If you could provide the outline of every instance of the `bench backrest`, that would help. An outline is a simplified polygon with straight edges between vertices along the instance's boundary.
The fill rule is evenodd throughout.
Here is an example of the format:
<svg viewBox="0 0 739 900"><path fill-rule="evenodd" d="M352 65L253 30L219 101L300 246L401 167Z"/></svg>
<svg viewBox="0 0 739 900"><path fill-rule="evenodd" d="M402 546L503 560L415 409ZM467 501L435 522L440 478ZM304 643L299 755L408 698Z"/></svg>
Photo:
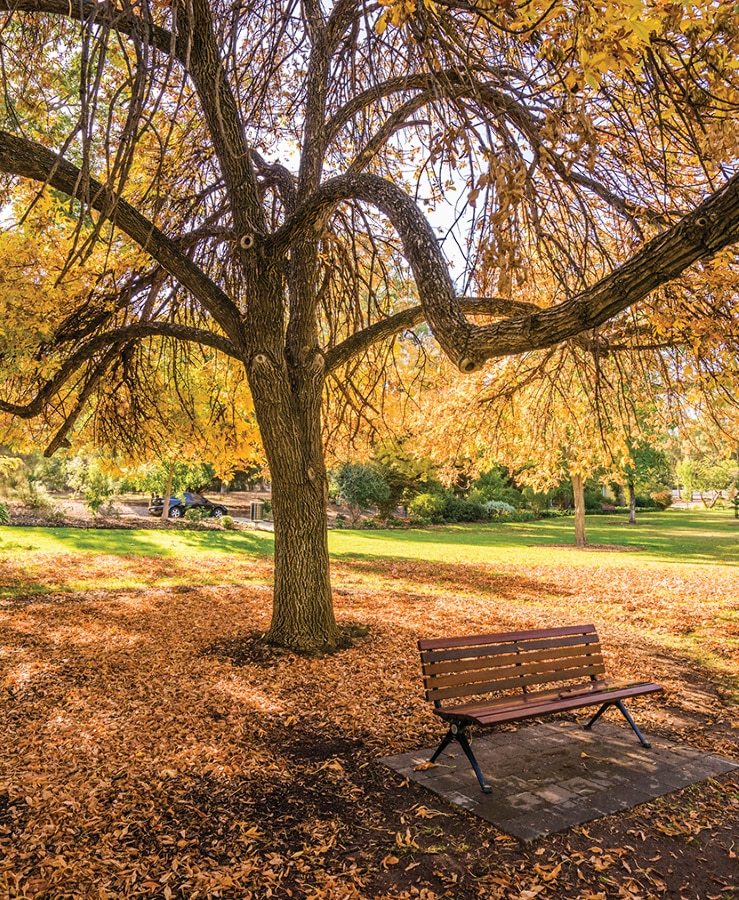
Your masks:
<svg viewBox="0 0 739 900"><path fill-rule="evenodd" d="M530 687L589 678L593 680L606 674L598 636L593 625L579 625L542 630L419 640L426 698L438 704L441 700L485 694L520 688L526 693Z"/></svg>

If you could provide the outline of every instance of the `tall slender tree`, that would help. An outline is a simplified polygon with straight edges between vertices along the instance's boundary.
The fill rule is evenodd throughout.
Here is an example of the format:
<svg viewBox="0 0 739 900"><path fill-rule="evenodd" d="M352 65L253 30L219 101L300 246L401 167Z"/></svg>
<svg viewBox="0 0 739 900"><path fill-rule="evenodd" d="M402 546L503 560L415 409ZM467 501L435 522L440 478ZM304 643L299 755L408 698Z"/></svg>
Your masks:
<svg viewBox="0 0 739 900"><path fill-rule="evenodd" d="M587 0L500 4L487 0L295 0L0 0L3 93L0 150L4 202L17 208L30 183L69 199L70 232L55 260L54 290L19 304L6 292L16 316L1 350L5 383L0 409L12 418L46 415L58 441L68 440L84 408L101 400L111 375L125 369L132 390L162 347L190 343L236 361L246 373L272 478L275 525L275 588L270 640L304 650L336 646L339 636L332 608L327 544L321 406L328 381L344 388L367 355L382 364L381 345L424 323L461 373L475 372L492 358L548 347L586 332L592 352L606 352L612 320L644 301L691 266L717 255L734 272L726 249L739 241L739 179L731 175L737 144L737 32L731 0L694 8L658 1L603 4ZM90 289L65 293L60 315L54 301L78 269L101 259ZM446 241L426 214L457 193ZM534 260L550 272L546 290L536 290ZM47 323L38 332L23 332L23 312ZM413 289L401 293L391 287L410 275Z"/></svg>

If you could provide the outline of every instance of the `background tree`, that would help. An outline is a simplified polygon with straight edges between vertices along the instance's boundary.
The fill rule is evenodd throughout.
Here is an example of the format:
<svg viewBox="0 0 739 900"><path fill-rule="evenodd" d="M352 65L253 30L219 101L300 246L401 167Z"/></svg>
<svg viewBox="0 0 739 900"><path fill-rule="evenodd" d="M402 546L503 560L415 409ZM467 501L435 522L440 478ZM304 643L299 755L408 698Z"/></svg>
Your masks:
<svg viewBox="0 0 739 900"><path fill-rule="evenodd" d="M574 344L503 360L465 382L458 381L443 362L433 376L429 374L426 391L418 405L416 447L453 466L466 459L474 472L489 468L494 463L502 463L516 473L516 481L539 492L552 490L565 479L571 481L575 515L575 540L577 547L585 547L586 482L595 475L602 483L635 480L635 448L651 446L655 434L663 434L673 422L667 387L662 380L659 350L621 350L600 356ZM645 450L640 474L646 475L647 460L657 463ZM433 415L437 430L423 429L423 423Z"/></svg>
<svg viewBox="0 0 739 900"><path fill-rule="evenodd" d="M735 487L739 478L739 468L735 460L731 458L716 458L704 457L699 459L685 457L677 463L677 476L683 488L683 496L688 502L692 500L694 493L698 493L703 505L712 509L723 493L730 494Z"/></svg>
<svg viewBox="0 0 739 900"><path fill-rule="evenodd" d="M0 0L3 92L0 152L4 202L23 220L33 189L41 203L69 197L62 238L33 268L5 281L2 410L13 420L43 416L54 446L72 439L88 408L123 435L135 434L163 358L174 390L194 358L232 359L247 380L272 479L275 526L275 594L269 640L304 649L336 646L339 637L331 602L325 513L326 485L320 410L327 383L363 413L367 386L382 387L381 371L396 360L392 338L425 322L447 356L463 373L478 371L488 359L549 347L583 333L593 354L605 353L611 341L638 341L653 333L644 312L666 310L665 331L692 333L703 312L684 315L685 289L659 290L700 261L728 323L735 322L736 304L711 271L716 264L734 285L735 259L726 249L739 240L739 182L730 169L736 156L737 44L733 0L707 4L693 17L677 4L568 2L512 4L343 0L267 0L263 2ZM442 241L425 215L456 192L449 240ZM445 254L456 259L457 279L452 282ZM81 265L91 276L74 283Z"/></svg>
<svg viewBox="0 0 739 900"><path fill-rule="evenodd" d="M356 523L362 511L366 511L372 507L387 503L390 496L390 491L387 483L379 472L371 465L360 462L351 463L347 462L338 470L335 477L337 502L348 506L352 516L352 521Z"/></svg>
<svg viewBox="0 0 739 900"><path fill-rule="evenodd" d="M636 524L637 491L650 489L655 490L670 491L674 479L669 460L664 451L655 446L653 441L642 440L635 442L629 442L629 459L622 468L628 489L629 513L629 524Z"/></svg>

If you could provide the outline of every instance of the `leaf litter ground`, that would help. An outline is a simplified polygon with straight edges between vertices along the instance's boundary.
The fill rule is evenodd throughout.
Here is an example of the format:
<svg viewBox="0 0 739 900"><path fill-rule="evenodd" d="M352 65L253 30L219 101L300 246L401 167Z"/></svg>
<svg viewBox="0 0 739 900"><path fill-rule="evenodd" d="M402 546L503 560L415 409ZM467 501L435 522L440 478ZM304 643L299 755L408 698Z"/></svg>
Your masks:
<svg viewBox="0 0 739 900"><path fill-rule="evenodd" d="M623 554L584 566L546 565L502 575L496 566L347 559L334 566L337 616L343 625L369 625L368 635L330 658L306 658L265 648L252 637L269 626L272 569L268 558L235 558L229 562L229 582L238 574L244 586L211 584L224 557L171 560L69 554L4 565L1 581L2 735L0 778L0 896L12 898L201 897L248 898L540 898L725 898L739 895L739 777L732 775L689 788L642 807L525 846L394 775L376 762L379 757L433 744L441 730L421 696L416 638L430 635L549 626L584 621L597 622L612 674L653 678L666 686L665 696L637 706L645 730L739 759L736 695L739 666L739 599L732 567L624 563ZM139 585L81 591L73 588L99 573L103 582ZM173 582L189 567L194 574L191 586Z"/></svg>

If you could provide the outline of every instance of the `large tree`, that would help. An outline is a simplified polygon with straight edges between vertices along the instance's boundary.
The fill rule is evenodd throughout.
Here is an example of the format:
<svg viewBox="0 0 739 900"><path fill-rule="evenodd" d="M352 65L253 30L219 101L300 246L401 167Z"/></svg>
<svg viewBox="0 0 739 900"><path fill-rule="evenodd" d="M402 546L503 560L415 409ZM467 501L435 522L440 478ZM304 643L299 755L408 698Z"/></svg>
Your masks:
<svg viewBox="0 0 739 900"><path fill-rule="evenodd" d="M35 296L27 311L35 327L23 331L23 305L9 288L2 354L6 388L0 409L13 419L45 415L58 443L72 436L85 406L103 400L110 373L124 372L130 398L163 348L186 343L234 360L246 373L272 478L275 525L275 588L270 640L304 649L336 646L339 636L332 609L327 544L321 406L328 383L361 408L361 389L346 389L364 356L381 366L393 337L426 323L444 352L463 374L479 370L489 359L553 345L584 333L592 353L605 352L611 320L739 240L739 181L729 168L736 155L737 35L732 1L696 7L689 17L680 3L496 2L485 0L233 0L0 0L3 93L0 170L5 173L6 222L31 184L68 198L70 223L54 285L64 300L56 309L53 293ZM69 278L95 258L91 281L70 292ZM446 221L426 217L457 192ZM540 290L534 274L544 266L550 276ZM643 338L642 324L634 313L634 340ZM135 414L120 422L123 432L137 424ZM456 240L441 241L440 225ZM38 262L47 279L50 261Z"/></svg>

